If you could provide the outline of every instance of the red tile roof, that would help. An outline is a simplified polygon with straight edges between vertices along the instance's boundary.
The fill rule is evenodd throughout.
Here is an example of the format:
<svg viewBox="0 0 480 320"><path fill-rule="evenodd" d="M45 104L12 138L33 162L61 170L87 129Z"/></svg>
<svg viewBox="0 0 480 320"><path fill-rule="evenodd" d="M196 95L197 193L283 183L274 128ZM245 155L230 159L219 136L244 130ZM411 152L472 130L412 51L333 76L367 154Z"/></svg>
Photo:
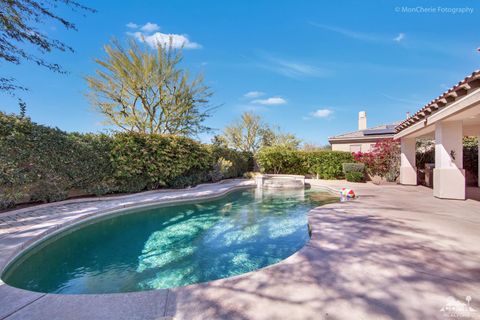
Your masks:
<svg viewBox="0 0 480 320"><path fill-rule="evenodd" d="M480 70L475 70L472 74L468 76L435 99L426 104L426 105L414 114L396 126L396 131L399 132L424 119L429 115L438 111L449 105L460 97L465 95L472 89L480 87Z"/></svg>

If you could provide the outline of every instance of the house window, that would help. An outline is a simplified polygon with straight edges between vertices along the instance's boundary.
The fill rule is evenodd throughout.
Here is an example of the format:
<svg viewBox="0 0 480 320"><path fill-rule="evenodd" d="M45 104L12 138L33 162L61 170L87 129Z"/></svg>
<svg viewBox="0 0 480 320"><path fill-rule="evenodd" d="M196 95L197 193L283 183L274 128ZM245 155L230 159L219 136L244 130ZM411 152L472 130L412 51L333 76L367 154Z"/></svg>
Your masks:
<svg viewBox="0 0 480 320"><path fill-rule="evenodd" d="M350 152L360 152L361 150L361 145L350 145Z"/></svg>

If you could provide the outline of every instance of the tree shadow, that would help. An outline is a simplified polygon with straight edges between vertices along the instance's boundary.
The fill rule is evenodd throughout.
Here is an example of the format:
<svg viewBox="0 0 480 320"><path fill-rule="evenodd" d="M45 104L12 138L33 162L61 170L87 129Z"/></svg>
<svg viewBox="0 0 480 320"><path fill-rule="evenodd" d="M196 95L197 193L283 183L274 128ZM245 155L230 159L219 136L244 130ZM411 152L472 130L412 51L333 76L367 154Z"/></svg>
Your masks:
<svg viewBox="0 0 480 320"><path fill-rule="evenodd" d="M314 226L311 241L300 251L278 264L247 274L203 284L170 289L166 315L182 319L273 319L277 318L300 319L343 319L347 318L366 319L374 318L387 319L440 319L445 317L440 311L447 297L452 296L462 301L465 296L480 297L480 259L477 253L451 244L456 240L431 230L417 227L411 223L365 214L351 214L342 209L317 208L310 213L310 221Z"/></svg>

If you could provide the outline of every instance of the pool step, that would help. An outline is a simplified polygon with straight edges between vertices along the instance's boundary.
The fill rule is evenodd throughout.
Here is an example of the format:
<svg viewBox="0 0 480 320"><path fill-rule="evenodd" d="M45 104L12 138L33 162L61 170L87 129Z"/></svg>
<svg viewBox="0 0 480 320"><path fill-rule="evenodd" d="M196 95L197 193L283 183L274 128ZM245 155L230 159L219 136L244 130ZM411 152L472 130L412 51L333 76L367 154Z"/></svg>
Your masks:
<svg viewBox="0 0 480 320"><path fill-rule="evenodd" d="M305 184L305 177L298 175L277 175L268 174L262 175L256 177L257 188L265 188L272 189L270 188L287 189L291 189L304 188Z"/></svg>

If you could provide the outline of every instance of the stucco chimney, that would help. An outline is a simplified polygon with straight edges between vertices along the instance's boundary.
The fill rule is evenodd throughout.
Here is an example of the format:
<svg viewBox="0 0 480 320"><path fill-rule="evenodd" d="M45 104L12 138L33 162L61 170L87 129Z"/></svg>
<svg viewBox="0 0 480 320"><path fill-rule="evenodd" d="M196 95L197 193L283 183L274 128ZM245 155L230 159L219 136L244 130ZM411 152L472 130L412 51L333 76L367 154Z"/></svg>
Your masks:
<svg viewBox="0 0 480 320"><path fill-rule="evenodd" d="M358 121L358 130L363 130L367 129L367 122L366 113L365 111L361 111L359 112Z"/></svg>

